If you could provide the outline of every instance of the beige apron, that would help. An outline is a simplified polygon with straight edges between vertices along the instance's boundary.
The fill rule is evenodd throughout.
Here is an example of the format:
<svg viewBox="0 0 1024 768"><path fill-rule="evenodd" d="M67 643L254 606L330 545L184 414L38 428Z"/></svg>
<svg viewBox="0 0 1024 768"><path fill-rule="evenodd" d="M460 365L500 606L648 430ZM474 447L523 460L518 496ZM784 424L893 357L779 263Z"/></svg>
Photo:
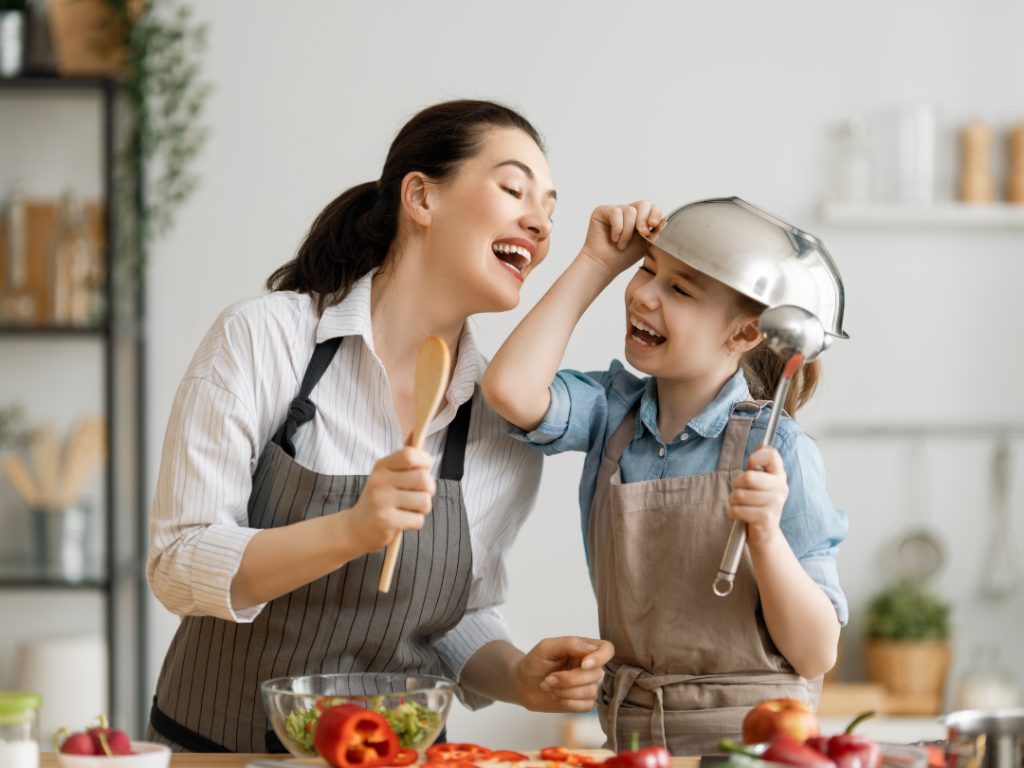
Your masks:
<svg viewBox="0 0 1024 768"><path fill-rule="evenodd" d="M757 609L758 591L749 554L745 549L732 593L723 599L714 595L712 585L733 522L724 514L733 478L741 472L750 427L766 401L737 403L725 429L724 443L717 471L693 476L622 484L618 461L635 435L638 402L610 439L600 468L589 524L589 558L598 605L601 637L614 643L616 654L605 670L597 708L611 750L627 747L631 733L639 733L641 746L663 744L674 755L712 754L723 737L739 739L743 719L751 707L770 698L795 698L816 706L822 680L804 681L778 652Z"/></svg>

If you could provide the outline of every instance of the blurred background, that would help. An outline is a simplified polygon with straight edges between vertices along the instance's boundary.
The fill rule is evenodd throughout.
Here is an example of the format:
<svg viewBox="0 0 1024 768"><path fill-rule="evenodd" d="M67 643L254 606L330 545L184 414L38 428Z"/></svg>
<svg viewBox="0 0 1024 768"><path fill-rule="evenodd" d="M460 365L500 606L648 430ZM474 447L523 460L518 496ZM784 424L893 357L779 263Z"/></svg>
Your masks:
<svg viewBox="0 0 1024 768"><path fill-rule="evenodd" d="M519 108L544 134L559 200L551 255L524 287L518 310L473 320L478 343L489 356L576 254L595 205L648 198L668 210L700 198L740 195L822 238L844 275L848 342L837 342L823 359L825 383L799 418L824 454L830 498L851 520L837 567L852 609L838 665L826 687L821 713L837 717L879 706L891 740L942 737L935 716L954 707L1018 702L1024 682L1024 416L1020 294L1024 276L1024 5L1006 0L815 2L442 2L418 3L159 1L126 12L151 14L169 29L206 30L205 48L165 42L163 68L149 74L150 103L106 75L123 71L123 52L103 58L80 40L102 0L53 0L27 8L20 39L0 23L0 194L4 199L0 301L0 453L0 689L31 686L50 691L50 721L109 710L117 723L141 736L158 670L178 621L150 596L143 579L148 511L174 391L204 333L227 304L262 293L266 276L292 255L316 214L345 187L376 178L395 131L420 107L457 97L496 99ZM511 596L503 611L521 649L551 635L597 635L597 619L580 536L577 491L582 455L547 459L540 498L506 563ZM542 716L501 704L473 713L457 705L448 725L452 739L520 749L593 736L597 719ZM564 366L590 371L622 356L622 278L589 310L569 346ZM157 109L183 94L201 107L175 121ZM138 131L140 108L155 116L150 134ZM154 131L178 125L180 146ZM148 153L131 143L140 136L165 151ZM11 39L25 44L19 71Z"/></svg>

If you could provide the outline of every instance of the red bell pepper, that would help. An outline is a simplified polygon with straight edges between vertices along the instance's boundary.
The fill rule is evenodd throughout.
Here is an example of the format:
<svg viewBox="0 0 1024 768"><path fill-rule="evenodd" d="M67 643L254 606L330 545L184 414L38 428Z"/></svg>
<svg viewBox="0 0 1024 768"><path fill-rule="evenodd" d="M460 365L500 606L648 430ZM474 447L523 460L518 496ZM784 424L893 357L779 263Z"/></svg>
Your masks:
<svg viewBox="0 0 1024 768"><path fill-rule="evenodd" d="M400 747L395 757L389 765L394 766L399 768L411 765L417 762L418 758L418 753L415 749Z"/></svg>
<svg viewBox="0 0 1024 768"><path fill-rule="evenodd" d="M475 744L465 743L442 743L430 747L425 751L431 763L455 763L462 762L471 763L478 760L483 761L488 760L492 754L492 750Z"/></svg>
<svg viewBox="0 0 1024 768"><path fill-rule="evenodd" d="M542 760L556 762L564 762L568 759L570 752L566 747L548 747L540 750L540 756Z"/></svg>
<svg viewBox="0 0 1024 768"><path fill-rule="evenodd" d="M385 718L379 714L353 704L344 704L326 708L319 719L314 735L314 745L318 753L334 768L375 768L379 766L389 766L398 755L399 747L398 739Z"/></svg>
<svg viewBox="0 0 1024 768"><path fill-rule="evenodd" d="M807 745L833 760L839 768L879 768L881 761L881 747L877 742L851 732L859 723L868 718L874 716L875 712L866 712L854 719L843 734L831 737L819 737L807 740Z"/></svg>
<svg viewBox="0 0 1024 768"><path fill-rule="evenodd" d="M639 735L634 733L631 738L631 749L622 751L603 762L604 768L670 768L671 762L671 755L663 746L654 746L639 750Z"/></svg>
<svg viewBox="0 0 1024 768"><path fill-rule="evenodd" d="M769 743L768 747L763 753L758 754L729 739L722 740L719 745L723 751L737 752L768 761L786 764L803 768L836 768L835 762L814 749L802 743L785 733L777 733Z"/></svg>
<svg viewBox="0 0 1024 768"><path fill-rule="evenodd" d="M528 761L528 757L518 752L507 750L500 750L492 752L485 760L489 762L519 762Z"/></svg>

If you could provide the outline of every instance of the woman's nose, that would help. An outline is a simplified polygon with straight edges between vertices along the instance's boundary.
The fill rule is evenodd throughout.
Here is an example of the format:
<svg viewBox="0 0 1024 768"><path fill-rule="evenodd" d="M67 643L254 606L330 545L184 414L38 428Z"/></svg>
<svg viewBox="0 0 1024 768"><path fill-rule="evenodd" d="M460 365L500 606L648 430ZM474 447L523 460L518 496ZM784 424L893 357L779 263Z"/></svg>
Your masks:
<svg viewBox="0 0 1024 768"><path fill-rule="evenodd" d="M548 237L551 233L553 228L553 224L546 212L542 207L528 212L523 223L526 229L536 234L542 239Z"/></svg>

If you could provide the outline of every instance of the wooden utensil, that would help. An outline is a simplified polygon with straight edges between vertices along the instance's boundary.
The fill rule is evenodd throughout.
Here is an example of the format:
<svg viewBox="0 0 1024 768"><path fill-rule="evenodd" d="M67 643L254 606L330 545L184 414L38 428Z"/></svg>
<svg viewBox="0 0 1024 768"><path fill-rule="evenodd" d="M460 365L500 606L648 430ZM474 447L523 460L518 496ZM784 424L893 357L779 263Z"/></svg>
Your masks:
<svg viewBox="0 0 1024 768"><path fill-rule="evenodd" d="M39 509L39 495L30 470L25 462L18 455L7 453L2 460L3 470L12 486L25 503L32 509Z"/></svg>
<svg viewBox="0 0 1024 768"><path fill-rule="evenodd" d="M427 428L434 417L446 388L450 363L450 354L447 345L440 337L431 336L424 341L418 353L415 372L414 405L414 428L407 445L422 449L425 442ZM394 571L401 545L402 531L399 531L388 546L379 585L379 592L389 592Z"/></svg>
<svg viewBox="0 0 1024 768"><path fill-rule="evenodd" d="M38 502L41 508L52 509L56 507L57 497L57 488L60 470L61 446L52 424L40 428L33 433L30 443L30 450L33 467L37 481Z"/></svg>
<svg viewBox="0 0 1024 768"><path fill-rule="evenodd" d="M57 500L61 508L69 508L76 503L85 484L106 458L106 433L104 421L95 417L83 417L76 425L65 448Z"/></svg>

